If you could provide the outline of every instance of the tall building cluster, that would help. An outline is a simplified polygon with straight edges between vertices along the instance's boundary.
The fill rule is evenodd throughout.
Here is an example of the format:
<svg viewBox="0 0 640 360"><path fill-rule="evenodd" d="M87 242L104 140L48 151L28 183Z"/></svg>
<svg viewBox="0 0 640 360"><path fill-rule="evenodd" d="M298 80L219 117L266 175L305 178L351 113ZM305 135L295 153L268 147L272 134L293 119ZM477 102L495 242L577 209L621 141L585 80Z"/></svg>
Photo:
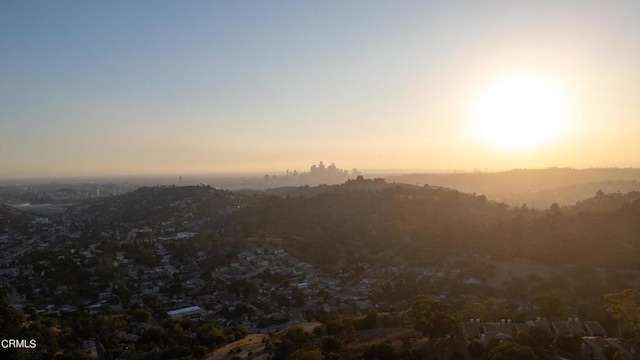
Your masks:
<svg viewBox="0 0 640 360"><path fill-rule="evenodd" d="M284 176L270 175L264 175L265 183L271 186L304 185L332 184L341 183L351 178L355 178L362 174L355 168L350 171L345 169L340 169L332 162L328 167L321 161L317 164L310 165L309 172L299 172L296 170L291 171L287 169Z"/></svg>

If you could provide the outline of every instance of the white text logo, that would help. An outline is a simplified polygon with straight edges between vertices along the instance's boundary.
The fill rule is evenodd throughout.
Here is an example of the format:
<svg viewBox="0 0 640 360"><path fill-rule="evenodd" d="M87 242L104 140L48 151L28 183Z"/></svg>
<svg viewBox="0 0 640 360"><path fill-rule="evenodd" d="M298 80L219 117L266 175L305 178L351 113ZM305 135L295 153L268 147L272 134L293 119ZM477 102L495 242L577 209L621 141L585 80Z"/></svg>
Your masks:
<svg viewBox="0 0 640 360"><path fill-rule="evenodd" d="M2 339L0 342L0 346L2 349L19 348L24 348L31 349L36 348L37 344L35 339L26 340L26 339L19 340L17 339Z"/></svg>

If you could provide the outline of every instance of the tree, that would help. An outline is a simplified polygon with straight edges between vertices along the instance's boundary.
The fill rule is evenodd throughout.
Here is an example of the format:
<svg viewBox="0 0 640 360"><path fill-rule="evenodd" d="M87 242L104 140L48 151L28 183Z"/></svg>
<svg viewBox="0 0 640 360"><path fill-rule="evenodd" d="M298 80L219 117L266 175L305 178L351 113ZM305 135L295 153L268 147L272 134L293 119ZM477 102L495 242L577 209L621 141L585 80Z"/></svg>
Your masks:
<svg viewBox="0 0 640 360"><path fill-rule="evenodd" d="M306 332L299 326L295 326L287 331L275 344L273 354L275 359L287 359L294 354L297 350L303 350L308 348L311 342L311 338L310 334Z"/></svg>
<svg viewBox="0 0 640 360"><path fill-rule="evenodd" d="M483 345L480 339L476 338L474 338L468 343L467 347L467 351L471 358L475 359L479 359L482 357L484 349L483 350Z"/></svg>
<svg viewBox="0 0 640 360"><path fill-rule="evenodd" d="M387 342L382 343L374 344L364 354L363 358L369 360L395 360L396 356L395 350L391 344Z"/></svg>
<svg viewBox="0 0 640 360"><path fill-rule="evenodd" d="M522 360L537 360L538 358L530 347L524 346L514 342L503 342L489 351L487 358L489 360L511 360L515 359Z"/></svg>
<svg viewBox="0 0 640 360"><path fill-rule="evenodd" d="M619 349L614 353L613 358L613 360L626 360L627 358L627 357L623 351Z"/></svg>
<svg viewBox="0 0 640 360"><path fill-rule="evenodd" d="M56 356L56 359L63 360L84 360L88 359L88 357L84 350L77 348L73 348L75 349L70 349L66 350L60 355Z"/></svg>
<svg viewBox="0 0 640 360"><path fill-rule="evenodd" d="M558 336L556 340L559 351L570 354L577 353L581 350L582 337L578 335L570 336L565 335L561 336Z"/></svg>
<svg viewBox="0 0 640 360"><path fill-rule="evenodd" d="M151 320L151 312L145 309L135 309L130 312L131 318L132 316L133 321L147 323Z"/></svg>
<svg viewBox="0 0 640 360"><path fill-rule="evenodd" d="M7 304L4 300L0 300L0 334L2 339L9 339L18 338L18 335L20 332L21 325L24 320L24 315Z"/></svg>
<svg viewBox="0 0 640 360"><path fill-rule="evenodd" d="M336 353L338 352L341 346L341 342L336 338L332 336L327 336L322 339L321 345L322 343L322 350L325 354Z"/></svg>
<svg viewBox="0 0 640 360"><path fill-rule="evenodd" d="M475 303L469 302L464 305L462 312L462 319L466 320L467 319L479 319L483 320L487 319L489 310L488 310L487 306L481 303Z"/></svg>
<svg viewBox="0 0 640 360"><path fill-rule="evenodd" d="M299 349L295 351L288 357L287 356L287 360L324 360L324 357L321 351L317 349L314 349L308 350Z"/></svg>
<svg viewBox="0 0 640 360"><path fill-rule="evenodd" d="M552 320L556 320L565 319L567 315L569 310L568 306L559 294L553 293L546 293L537 297L537 301L540 307L540 311L541 315L546 317Z"/></svg>
<svg viewBox="0 0 640 360"><path fill-rule="evenodd" d="M327 322L326 327L326 331L327 335L332 336L338 339L343 343L346 343L355 340L355 329L352 318L332 318Z"/></svg>
<svg viewBox="0 0 640 360"><path fill-rule="evenodd" d="M420 331L423 335L427 336L431 339L436 339L443 338L447 336L455 336L457 333L457 327L458 323L456 317L456 311L450 304L438 301L430 305L429 309L423 313L421 318L416 325L416 330Z"/></svg>
<svg viewBox="0 0 640 360"><path fill-rule="evenodd" d="M616 324L621 336L628 338L640 338L640 292L633 289L628 289L621 292L601 295L596 306L595 312L602 314L612 319Z"/></svg>
<svg viewBox="0 0 640 360"><path fill-rule="evenodd" d="M94 320L94 325L97 332L101 338L107 341L115 342L118 332L127 330L127 323L122 315L98 315Z"/></svg>
<svg viewBox="0 0 640 360"><path fill-rule="evenodd" d="M305 297L304 292L300 289L296 287L293 287L292 292L292 298L295 307L300 307L304 305L305 301Z"/></svg>
<svg viewBox="0 0 640 360"><path fill-rule="evenodd" d="M375 328L377 324L377 311L374 309L369 309L366 314L365 317L356 322L356 326L358 330L367 330Z"/></svg>
<svg viewBox="0 0 640 360"><path fill-rule="evenodd" d="M21 329L21 325L24 320L24 315L7 304L4 299L0 299L0 339L18 339L23 338ZM16 358L22 349L0 349L0 357L5 358Z"/></svg>
<svg viewBox="0 0 640 360"><path fill-rule="evenodd" d="M613 360L616 352L617 352L616 348L610 345L606 345L604 349L603 350L603 356L604 356L606 360Z"/></svg>
<svg viewBox="0 0 640 360"><path fill-rule="evenodd" d="M549 357L546 355L551 355L555 353L554 341L555 337L548 331L537 327L533 327L526 331L519 332L516 336L515 341L516 342L521 345L531 348L538 357ZM582 340L583 339L579 338L581 344Z"/></svg>

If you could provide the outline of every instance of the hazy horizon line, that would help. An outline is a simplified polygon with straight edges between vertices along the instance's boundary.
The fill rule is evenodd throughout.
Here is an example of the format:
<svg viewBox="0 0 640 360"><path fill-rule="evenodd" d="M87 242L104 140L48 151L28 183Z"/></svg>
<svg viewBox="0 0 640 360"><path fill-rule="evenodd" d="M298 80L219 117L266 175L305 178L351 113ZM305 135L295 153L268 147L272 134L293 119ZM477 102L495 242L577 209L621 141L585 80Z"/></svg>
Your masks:
<svg viewBox="0 0 640 360"><path fill-rule="evenodd" d="M208 172L204 173L140 173L142 174L130 173L96 174L90 175L84 174L62 175L48 175L44 174L36 175L0 175L0 182L35 181L78 180L96 180L100 179L104 180L111 179L123 180L130 179L142 180L147 179L171 179L187 181L199 180L197 178L208 177L233 178L252 177L259 178L266 175L286 176L286 171L277 171ZM548 167L515 168L503 169L450 169L446 170L426 169L359 169L364 177L382 176L389 175L402 175L425 174L442 175L490 173L501 173L519 170L546 170L557 169L580 170L609 170L613 169L624 170L635 170L640 168L631 166L623 167L593 167L577 168L565 166L550 166ZM309 172L300 172L301 175Z"/></svg>

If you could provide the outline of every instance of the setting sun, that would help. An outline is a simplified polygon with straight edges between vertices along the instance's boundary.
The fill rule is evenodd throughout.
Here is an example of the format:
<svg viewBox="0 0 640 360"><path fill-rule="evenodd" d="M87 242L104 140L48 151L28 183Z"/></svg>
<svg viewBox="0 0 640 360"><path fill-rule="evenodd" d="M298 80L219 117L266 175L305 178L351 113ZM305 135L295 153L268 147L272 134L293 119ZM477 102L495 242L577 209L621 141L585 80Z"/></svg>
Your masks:
<svg viewBox="0 0 640 360"><path fill-rule="evenodd" d="M474 106L472 115L475 136L481 141L491 146L514 150L537 147L549 142L561 136L565 130L567 119L567 102L565 94L559 86L545 78L525 75L517 75L502 78L491 83L479 96Z"/></svg>

